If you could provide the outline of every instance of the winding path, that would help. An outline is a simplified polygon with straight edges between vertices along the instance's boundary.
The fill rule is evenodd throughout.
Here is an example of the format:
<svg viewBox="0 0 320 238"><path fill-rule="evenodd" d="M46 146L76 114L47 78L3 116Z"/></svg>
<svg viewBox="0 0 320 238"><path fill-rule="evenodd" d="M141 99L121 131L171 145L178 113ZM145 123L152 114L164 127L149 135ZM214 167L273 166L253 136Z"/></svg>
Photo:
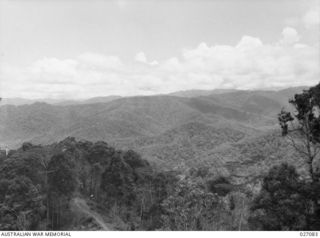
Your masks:
<svg viewBox="0 0 320 238"><path fill-rule="evenodd" d="M90 208L87 204L85 200L82 199L77 197L73 199L74 205L83 212L94 219L103 230L108 231L112 230L104 221L102 217L97 213L91 209Z"/></svg>

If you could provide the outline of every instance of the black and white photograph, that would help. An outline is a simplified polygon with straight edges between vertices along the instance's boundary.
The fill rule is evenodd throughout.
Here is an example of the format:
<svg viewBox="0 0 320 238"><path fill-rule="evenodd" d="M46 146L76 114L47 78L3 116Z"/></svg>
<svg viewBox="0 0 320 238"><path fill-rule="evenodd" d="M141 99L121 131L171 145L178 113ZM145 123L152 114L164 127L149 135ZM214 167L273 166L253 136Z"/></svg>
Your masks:
<svg viewBox="0 0 320 238"><path fill-rule="evenodd" d="M156 234L166 231L208 231L211 238L217 231L234 232L233 236L258 231L262 233L292 231L295 237L320 237L320 0L0 0L0 236L78 237L75 232L89 231L85 237L111 234L102 231L129 231L129 237L139 231L152 231Z"/></svg>

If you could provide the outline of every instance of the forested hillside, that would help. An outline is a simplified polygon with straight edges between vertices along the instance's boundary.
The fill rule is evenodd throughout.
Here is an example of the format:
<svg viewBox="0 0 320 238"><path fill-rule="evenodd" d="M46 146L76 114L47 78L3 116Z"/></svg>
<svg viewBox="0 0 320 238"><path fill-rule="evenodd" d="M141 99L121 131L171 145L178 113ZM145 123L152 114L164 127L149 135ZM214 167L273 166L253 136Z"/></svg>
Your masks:
<svg viewBox="0 0 320 238"><path fill-rule="evenodd" d="M209 161L222 174L225 169L225 164L229 159L222 159L222 163L212 155L213 151L233 147L233 143L240 143L250 139L269 134L270 129L277 127L276 115L283 105L283 99L282 92L264 91L236 91L232 92L222 91L220 92L208 92L207 96L193 91L193 97L159 96L126 98L116 99L110 102L84 104L80 105L56 105L41 103L20 106L6 105L0 107L0 147L14 149L26 141L36 144L50 144L70 136L95 142L101 140L106 141L112 146L126 150L135 150L145 159L162 169L181 168L185 169L197 166L203 166ZM265 97L269 94L269 101L261 100L255 101L251 98ZM239 154L234 157L236 161Z"/></svg>
<svg viewBox="0 0 320 238"><path fill-rule="evenodd" d="M159 96L123 98L113 98L109 101L101 99L99 104L96 99L89 100L88 104L74 105L57 105L38 102L30 105L4 105L0 107L0 147L16 148L26 140L38 144L50 144L70 136L80 139L85 139L93 141L103 140L120 147L124 145L137 143L148 138L162 137L162 135L174 131L183 130L190 123L200 123L207 128L229 128L249 136L256 135L260 132L264 132L277 125L276 115L281 108L287 105L287 101L290 96L283 96L283 91L276 92L272 91L236 91L215 93L204 96L195 93L193 97ZM290 89L291 95L299 89ZM215 140L214 136L209 140Z"/></svg>
<svg viewBox="0 0 320 238"><path fill-rule="evenodd" d="M319 229L319 177L320 126L318 113L320 85L291 96L289 111L282 110L284 98L275 92L229 92L197 97L183 97L165 96L126 98L110 102L87 105L60 106L41 103L16 107L7 105L0 107L1 144L14 145L24 141L19 147L10 149L9 153L0 152L0 230L314 230ZM293 91L280 91L285 95Z"/></svg>
<svg viewBox="0 0 320 238"><path fill-rule="evenodd" d="M46 146L38 146L26 143L16 151L11 151L7 157L2 159L0 166L0 188L1 192L0 203L0 230L44 230L48 229L53 230L105 229L116 230L185 230L216 230L235 229L232 220L238 215L233 212L237 207L231 195L232 185L225 179L217 178L207 170L202 168L191 170L183 174L177 171L158 171L153 168L134 151L125 151L117 150L104 142L77 141L70 137L60 142Z"/></svg>

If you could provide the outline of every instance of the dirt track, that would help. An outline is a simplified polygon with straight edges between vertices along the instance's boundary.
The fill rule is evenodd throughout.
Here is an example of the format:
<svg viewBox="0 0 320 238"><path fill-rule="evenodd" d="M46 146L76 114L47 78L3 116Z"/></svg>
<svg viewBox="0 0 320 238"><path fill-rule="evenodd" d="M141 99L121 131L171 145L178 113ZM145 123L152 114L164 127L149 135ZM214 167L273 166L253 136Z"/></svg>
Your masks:
<svg viewBox="0 0 320 238"><path fill-rule="evenodd" d="M86 201L80 198L74 198L73 201L75 206L80 210L89 216L92 217L103 230L108 231L112 230L104 221L102 217L99 214L92 210L90 208L87 204Z"/></svg>

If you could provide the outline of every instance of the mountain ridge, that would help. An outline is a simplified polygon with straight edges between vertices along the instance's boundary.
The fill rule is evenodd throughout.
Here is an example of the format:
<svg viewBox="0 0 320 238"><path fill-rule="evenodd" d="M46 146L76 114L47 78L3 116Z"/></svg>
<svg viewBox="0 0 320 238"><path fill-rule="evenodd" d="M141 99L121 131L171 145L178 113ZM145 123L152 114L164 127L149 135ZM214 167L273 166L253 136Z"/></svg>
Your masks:
<svg viewBox="0 0 320 238"><path fill-rule="evenodd" d="M127 98L138 97L142 95L129 96L109 95L107 96L100 96L82 99L53 99L47 98L35 99L31 99L18 97L14 97L10 98L2 97L1 105L19 105L32 104L38 102L42 102L50 104L59 105L90 104L102 102L109 102L118 99L123 98ZM219 89L206 90L198 89L178 91L173 92L165 94L156 94L150 96L162 96L164 95L182 97L187 97L187 98L222 94L236 92L250 92L259 91L264 92L262 91L269 92L289 92L295 91L293 92L301 91L308 88L307 86L300 86L298 87L281 88L265 89L242 90L238 89Z"/></svg>
<svg viewBox="0 0 320 238"><path fill-rule="evenodd" d="M50 144L70 136L80 139L95 141L102 140L122 149L133 149L139 152L142 156L160 166L167 167L177 166L188 167L197 166L202 163L206 164L218 148L235 149L234 144L246 141L253 137L267 136L278 126L277 115L283 107L289 107L288 99L301 89L299 87L277 91L237 91L212 94L207 96L186 97L167 95L124 97L105 102L86 104L58 105L37 102L29 105L4 105L0 107L0 146L14 148L27 141L37 144Z"/></svg>

